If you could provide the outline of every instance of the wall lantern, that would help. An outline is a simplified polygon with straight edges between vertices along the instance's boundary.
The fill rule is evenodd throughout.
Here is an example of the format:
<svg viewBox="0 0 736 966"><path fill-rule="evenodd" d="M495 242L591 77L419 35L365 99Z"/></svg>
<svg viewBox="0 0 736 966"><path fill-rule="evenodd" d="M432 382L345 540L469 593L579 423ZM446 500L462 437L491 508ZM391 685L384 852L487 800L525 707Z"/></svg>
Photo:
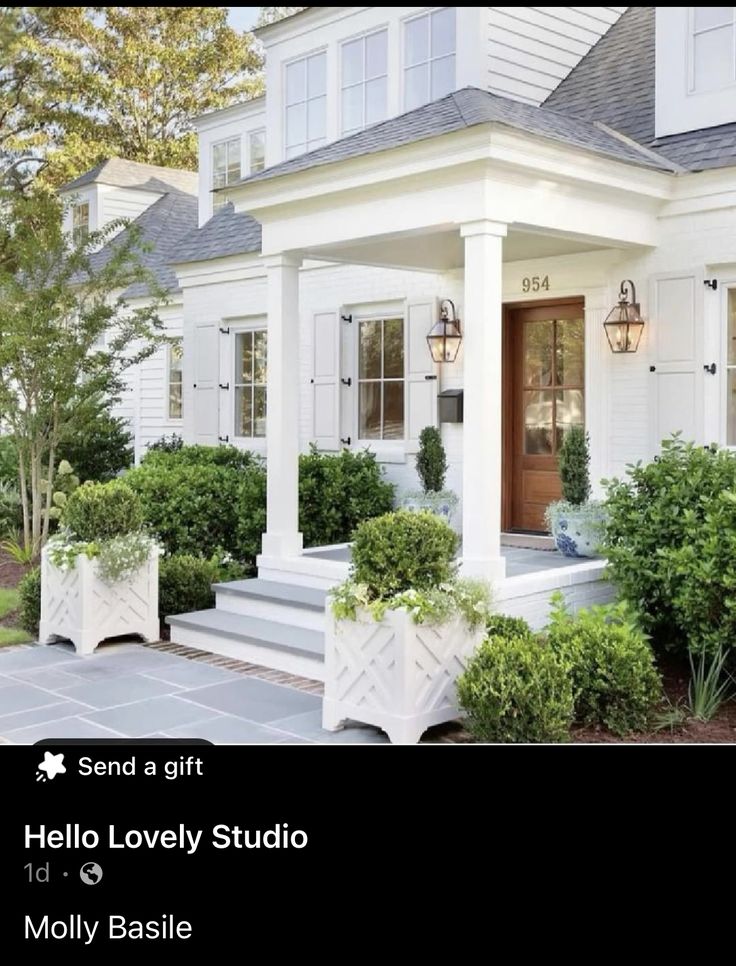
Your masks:
<svg viewBox="0 0 736 966"><path fill-rule="evenodd" d="M625 280L621 282L618 305L611 310L604 323L607 338L612 352L617 353L635 353L638 349L641 337L645 323L640 314L640 307L636 299L636 292L634 284L631 280Z"/></svg>
<svg viewBox="0 0 736 966"><path fill-rule="evenodd" d="M457 317L454 303L448 299L441 301L440 310L440 319L433 327L427 337L427 341L433 361L437 363L451 363L456 361L462 339L460 321Z"/></svg>

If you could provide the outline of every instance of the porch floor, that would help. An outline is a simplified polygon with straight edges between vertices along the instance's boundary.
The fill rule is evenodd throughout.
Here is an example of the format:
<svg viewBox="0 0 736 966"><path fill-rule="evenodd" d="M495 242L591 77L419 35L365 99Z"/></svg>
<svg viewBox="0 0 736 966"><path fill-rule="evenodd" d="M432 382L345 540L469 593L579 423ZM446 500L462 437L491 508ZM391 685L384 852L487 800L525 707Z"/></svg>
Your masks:
<svg viewBox="0 0 736 966"><path fill-rule="evenodd" d="M506 560L506 577L521 576L553 570L570 566L581 561L568 558L555 550L532 550L513 547L501 546L502 557ZM343 563L351 563L351 554L350 545L304 551L312 559L333 561Z"/></svg>

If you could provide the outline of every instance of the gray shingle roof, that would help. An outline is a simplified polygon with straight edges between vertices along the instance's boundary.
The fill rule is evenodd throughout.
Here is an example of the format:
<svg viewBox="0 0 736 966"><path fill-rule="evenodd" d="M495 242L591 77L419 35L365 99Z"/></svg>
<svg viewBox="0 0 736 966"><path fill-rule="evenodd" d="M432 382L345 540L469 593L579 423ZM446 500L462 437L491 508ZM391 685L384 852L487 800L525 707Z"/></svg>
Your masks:
<svg viewBox="0 0 736 966"><path fill-rule="evenodd" d="M655 139L655 7L630 7L588 53L545 102L544 107L585 118L602 121L688 170L698 170L736 165L736 123Z"/></svg>
<svg viewBox="0 0 736 966"><path fill-rule="evenodd" d="M261 225L249 215L241 213L235 214L232 204L227 204L206 223L184 239L177 249L173 262L178 263L203 261L238 254L259 253L261 249Z"/></svg>
<svg viewBox="0 0 736 966"><path fill-rule="evenodd" d="M182 192L173 191L165 195L148 208L132 223L140 230L142 240L150 244L152 250L141 253L141 262L152 274L159 286L170 293L178 292L179 287L176 275L171 266L176 259L183 239L189 236L196 229L198 218L198 201L196 197ZM130 230L126 228L93 257L93 264L104 264L114 247ZM130 286L124 293L125 298L146 297L149 293L148 284L137 283Z"/></svg>
<svg viewBox="0 0 736 966"><path fill-rule="evenodd" d="M372 126L362 131L271 167L241 182L255 182L389 149L482 124L495 123L585 149L614 159L648 167L672 170L673 166L664 159L657 159L596 124L593 120L578 118L552 110L522 103L475 88L468 87L402 115Z"/></svg>
<svg viewBox="0 0 736 966"><path fill-rule="evenodd" d="M72 191L93 183L100 183L119 187L132 188L154 192L165 193L174 190L196 195L199 175L195 172L140 163L113 157L102 162L58 190L62 192Z"/></svg>

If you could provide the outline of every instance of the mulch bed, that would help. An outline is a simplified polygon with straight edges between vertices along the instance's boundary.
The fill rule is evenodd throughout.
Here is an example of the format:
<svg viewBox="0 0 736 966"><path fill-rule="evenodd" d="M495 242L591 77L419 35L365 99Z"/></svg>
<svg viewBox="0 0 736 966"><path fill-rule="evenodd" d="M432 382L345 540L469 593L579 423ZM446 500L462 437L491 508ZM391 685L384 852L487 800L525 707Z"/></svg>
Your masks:
<svg viewBox="0 0 736 966"><path fill-rule="evenodd" d="M27 568L17 563L8 555L2 550L0 550L0 588L12 588L16 587L20 580L26 572Z"/></svg>

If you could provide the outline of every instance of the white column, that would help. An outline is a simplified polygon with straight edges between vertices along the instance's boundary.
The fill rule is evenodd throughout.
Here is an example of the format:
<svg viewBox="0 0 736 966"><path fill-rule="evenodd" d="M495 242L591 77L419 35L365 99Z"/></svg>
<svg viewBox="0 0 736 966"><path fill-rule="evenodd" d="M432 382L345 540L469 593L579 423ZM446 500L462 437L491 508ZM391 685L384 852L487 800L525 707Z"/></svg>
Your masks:
<svg viewBox="0 0 736 966"><path fill-rule="evenodd" d="M502 476L502 248L507 229L505 224L484 220L463 225L461 229L465 250L464 309L464 381L462 567L463 575L495 580L505 577L505 562L500 549Z"/></svg>
<svg viewBox="0 0 736 966"><path fill-rule="evenodd" d="M298 523L299 481L299 269L302 259L284 254L265 259L267 272L268 354L267 381L267 528L262 540L262 551L265 556L287 557L301 554L303 542Z"/></svg>

